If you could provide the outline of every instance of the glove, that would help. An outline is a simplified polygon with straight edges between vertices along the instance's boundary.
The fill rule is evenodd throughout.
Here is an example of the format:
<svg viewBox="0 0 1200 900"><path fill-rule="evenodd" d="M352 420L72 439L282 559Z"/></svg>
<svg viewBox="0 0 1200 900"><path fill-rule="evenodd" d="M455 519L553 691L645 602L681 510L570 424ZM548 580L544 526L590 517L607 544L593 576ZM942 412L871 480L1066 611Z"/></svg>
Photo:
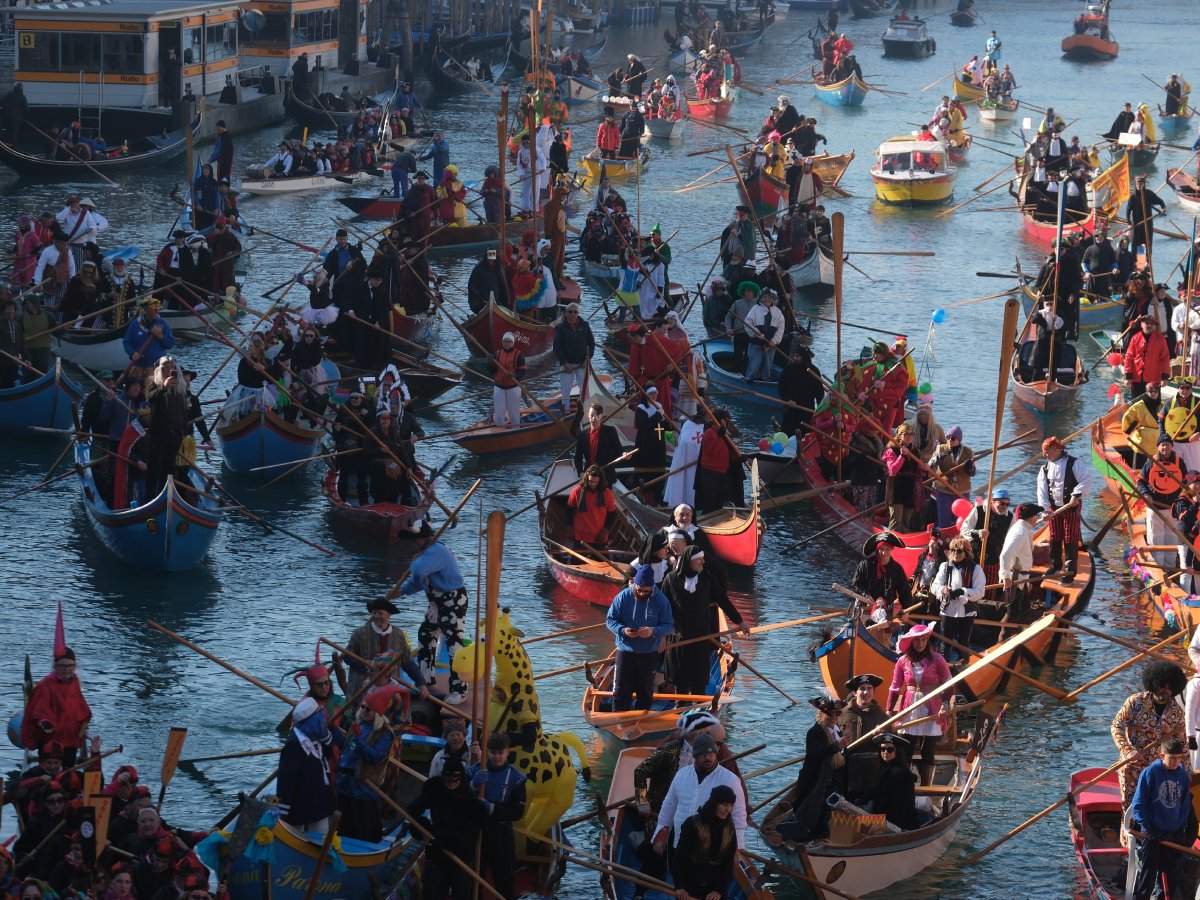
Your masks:
<svg viewBox="0 0 1200 900"><path fill-rule="evenodd" d="M952 590L951 597L956 599L964 595L964 588L957 588Z"/></svg>
<svg viewBox="0 0 1200 900"><path fill-rule="evenodd" d="M1188 749L1192 751L1196 751L1198 749L1197 744L1197 738L1193 735L1188 738Z"/></svg>
<svg viewBox="0 0 1200 900"><path fill-rule="evenodd" d="M479 769L471 778L471 784L473 788L477 789L486 785L487 781L487 774L483 769Z"/></svg>

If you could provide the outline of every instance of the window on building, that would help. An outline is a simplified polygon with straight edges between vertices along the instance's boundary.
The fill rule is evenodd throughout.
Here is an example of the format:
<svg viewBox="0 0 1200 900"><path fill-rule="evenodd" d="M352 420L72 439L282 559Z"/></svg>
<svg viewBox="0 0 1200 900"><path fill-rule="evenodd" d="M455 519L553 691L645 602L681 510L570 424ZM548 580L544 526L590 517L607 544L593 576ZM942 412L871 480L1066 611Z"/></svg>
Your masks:
<svg viewBox="0 0 1200 900"><path fill-rule="evenodd" d="M60 35L61 51L61 66L65 72L99 72L101 60L101 34L63 33Z"/></svg>
<svg viewBox="0 0 1200 900"><path fill-rule="evenodd" d="M206 30L205 57L208 62L217 62L237 55L237 24L235 19L227 22L209 25Z"/></svg>
<svg viewBox="0 0 1200 900"><path fill-rule="evenodd" d="M183 32L183 57L182 61L185 66L200 64L204 61L203 50L203 27L184 27Z"/></svg>
<svg viewBox="0 0 1200 900"><path fill-rule="evenodd" d="M143 36L139 34L105 34L103 37L104 71L108 73L121 74L141 74L145 72L144 57L144 43Z"/></svg>
<svg viewBox="0 0 1200 900"><path fill-rule="evenodd" d="M18 69L28 71L60 71L60 35L55 32L22 32L18 39Z"/></svg>
<svg viewBox="0 0 1200 900"><path fill-rule="evenodd" d="M311 43L334 40L338 37L338 9L333 9L322 10L298 14L294 16L293 25L293 39L296 44Z"/></svg>
<svg viewBox="0 0 1200 900"><path fill-rule="evenodd" d="M290 18L289 14L280 12L262 12L263 26L258 30L252 32L245 27L244 23L240 23L238 27L240 42L260 46L267 45L275 45L286 46L288 42Z"/></svg>

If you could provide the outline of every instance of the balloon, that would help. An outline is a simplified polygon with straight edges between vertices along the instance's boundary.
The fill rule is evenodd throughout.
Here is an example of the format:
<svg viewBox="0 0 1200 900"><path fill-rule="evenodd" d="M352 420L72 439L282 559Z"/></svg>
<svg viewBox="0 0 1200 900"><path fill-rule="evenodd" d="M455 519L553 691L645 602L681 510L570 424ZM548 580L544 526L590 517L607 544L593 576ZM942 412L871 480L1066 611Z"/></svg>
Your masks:
<svg viewBox="0 0 1200 900"><path fill-rule="evenodd" d="M948 314L945 309L936 309L931 316L933 324L941 324L946 321Z"/></svg>
<svg viewBox="0 0 1200 900"><path fill-rule="evenodd" d="M770 450L775 454L778 455L782 453L784 448L784 444L778 441L776 441L771 444Z"/></svg>
<svg viewBox="0 0 1200 900"><path fill-rule="evenodd" d="M1110 352L1107 357L1107 361L1110 366L1114 368L1121 365L1123 361L1123 357L1121 353L1116 351Z"/></svg>
<svg viewBox="0 0 1200 900"><path fill-rule="evenodd" d="M932 392L932 388L931 384L927 382L924 382L919 385L918 392L921 396Z"/></svg>
<svg viewBox="0 0 1200 900"><path fill-rule="evenodd" d="M969 499L960 497L954 501L951 508L954 515L960 519L964 518L972 512L972 504Z"/></svg>
<svg viewBox="0 0 1200 900"><path fill-rule="evenodd" d="M1119 384L1113 383L1115 384L1111 384L1108 390L1107 395L1110 399L1121 394L1121 388Z"/></svg>
<svg viewBox="0 0 1200 900"><path fill-rule="evenodd" d="M797 444L797 438L794 434L788 437L787 445L792 448L795 448Z"/></svg>
<svg viewBox="0 0 1200 900"><path fill-rule="evenodd" d="M922 404L929 405L933 404L934 400L934 395L931 393L929 393L921 396L920 401Z"/></svg>
<svg viewBox="0 0 1200 900"><path fill-rule="evenodd" d="M787 440L787 435L782 432L778 432L773 435L772 440L774 443L785 444Z"/></svg>
<svg viewBox="0 0 1200 900"><path fill-rule="evenodd" d="M758 442L758 446L761 451L766 451L771 447L771 442L767 438L763 438Z"/></svg>

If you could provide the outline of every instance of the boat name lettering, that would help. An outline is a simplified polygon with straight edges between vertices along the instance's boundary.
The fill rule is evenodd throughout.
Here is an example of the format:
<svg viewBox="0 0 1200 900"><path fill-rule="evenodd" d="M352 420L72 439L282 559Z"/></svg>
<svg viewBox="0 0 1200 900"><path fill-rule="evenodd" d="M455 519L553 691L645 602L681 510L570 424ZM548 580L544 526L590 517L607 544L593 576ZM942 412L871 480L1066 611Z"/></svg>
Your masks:
<svg viewBox="0 0 1200 900"><path fill-rule="evenodd" d="M262 181L260 184L260 189L266 189L274 187L274 181Z"/></svg>
<svg viewBox="0 0 1200 900"><path fill-rule="evenodd" d="M289 888L299 891L307 891L309 884L309 879L305 877L299 865L290 865L281 872L275 882L276 886L283 888ZM319 881L315 892L321 894L338 895L342 889L342 883L338 881Z"/></svg>

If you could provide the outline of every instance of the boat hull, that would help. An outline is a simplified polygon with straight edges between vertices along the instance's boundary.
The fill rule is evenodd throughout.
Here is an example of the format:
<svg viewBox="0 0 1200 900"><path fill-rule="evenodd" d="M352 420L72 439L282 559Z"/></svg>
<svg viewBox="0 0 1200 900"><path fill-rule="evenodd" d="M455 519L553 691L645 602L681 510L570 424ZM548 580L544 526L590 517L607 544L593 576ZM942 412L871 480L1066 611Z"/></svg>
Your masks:
<svg viewBox="0 0 1200 900"><path fill-rule="evenodd" d="M223 517L220 505L215 501L200 496L195 505L183 499L173 477L169 479L160 494L135 508L111 510L100 496L90 464L91 442L87 440L75 444L75 457L83 501L91 526L102 544L123 562L154 570L172 572L184 571L198 566L207 554ZM192 486L211 495L211 487L192 470Z"/></svg>
<svg viewBox="0 0 1200 900"><path fill-rule="evenodd" d="M83 400L83 392L62 371L61 361L56 360L53 370L34 380L14 387L0 390L0 433L28 438L39 437L39 433L30 430L31 426L59 429L69 429L73 427L72 406Z"/></svg>
<svg viewBox="0 0 1200 900"><path fill-rule="evenodd" d="M907 206L930 205L947 203L953 195L955 173L950 173L930 177L918 178L888 176L876 170L872 170L871 177L878 199L889 204Z"/></svg>
<svg viewBox="0 0 1200 900"><path fill-rule="evenodd" d="M420 506L406 506L396 503L375 503L360 507L351 505L341 500L337 492L338 473L332 469L322 480L322 491L331 504L330 516L336 522L370 539L387 543L413 539L412 526L423 520L427 516L432 497Z"/></svg>
<svg viewBox="0 0 1200 900"><path fill-rule="evenodd" d="M735 399L747 405L777 410L782 406L782 401L778 399L778 379L782 369L777 364L772 367L774 381L757 381L748 385L740 373L733 370L728 367L733 355L733 346L731 341L721 339L708 341L703 348L710 383L715 383L731 393L731 400ZM756 394L743 393L749 386Z"/></svg>
<svg viewBox="0 0 1200 900"><path fill-rule="evenodd" d="M587 155L580 158L578 167L583 173L583 177L590 181L598 182L603 174L612 182L635 180L644 172L649 158L649 150L643 149L637 158L619 159L602 159L597 155Z"/></svg>
<svg viewBox="0 0 1200 900"><path fill-rule="evenodd" d="M688 97L687 102L689 115L695 118L709 120L720 120L728 118L734 101L733 97L700 100Z"/></svg>
<svg viewBox="0 0 1200 900"><path fill-rule="evenodd" d="M1128 446L1128 436L1121 428L1121 421L1124 411L1124 406L1116 406L1092 426L1092 457L1093 467L1103 478L1106 486L1117 498L1123 493L1137 497L1136 483L1137 477L1120 452L1120 448Z"/></svg>
<svg viewBox="0 0 1200 900"><path fill-rule="evenodd" d="M1081 330L1090 330L1120 320L1123 312L1123 302L1119 300L1094 301L1085 297L1079 305L1079 326ZM1024 315L1028 317L1037 303L1031 284L1027 282L1022 284L1019 295Z"/></svg>
<svg viewBox="0 0 1200 900"><path fill-rule="evenodd" d="M503 427L490 425L487 419L470 427L470 432L451 439L466 451L479 455L484 455L533 449L571 436L571 424L568 420L552 418L537 408L522 410L520 427ZM553 414L561 415L561 406L557 403L545 403L546 408Z"/></svg>
<svg viewBox="0 0 1200 900"><path fill-rule="evenodd" d="M856 76L852 75L848 78L830 85L814 84L817 99L824 104L831 106L861 106L866 98L870 88Z"/></svg>
<svg viewBox="0 0 1200 900"><path fill-rule="evenodd" d="M1019 102L1015 100L1006 105L981 105L979 109L979 117L982 122L987 122L1010 121L1015 120L1019 106Z"/></svg>
<svg viewBox="0 0 1200 900"><path fill-rule="evenodd" d="M514 335L516 348L524 353L528 362L547 353L552 348L554 327L550 325L520 317L492 301L487 307L464 321L462 328L471 338L466 340L469 353L473 359L493 355L500 348L503 335L510 332Z"/></svg>
<svg viewBox="0 0 1200 900"><path fill-rule="evenodd" d="M607 87L597 80L578 76L571 76L559 82L559 87L563 91L562 96L565 102L569 105L585 104L594 103Z"/></svg>
<svg viewBox="0 0 1200 900"><path fill-rule="evenodd" d="M934 54L935 46L932 39L918 40L898 40L883 38L884 57L900 59L924 59Z"/></svg>
<svg viewBox="0 0 1200 900"><path fill-rule="evenodd" d="M646 120L646 135L654 139L663 140L678 140L682 139L686 120L682 117L677 119L654 118Z"/></svg>
<svg viewBox="0 0 1200 900"><path fill-rule="evenodd" d="M1061 44L1061 51L1063 56L1078 61L1105 61L1115 59L1119 52L1119 44L1113 41L1105 40L1096 35L1086 34L1075 34L1064 38Z"/></svg>
<svg viewBox="0 0 1200 900"><path fill-rule="evenodd" d="M271 410L248 414L217 430L226 467L235 472L246 474L257 474L269 479L283 474L289 464L296 464L315 455L315 448L326 432L287 423ZM252 468L271 467L260 473L252 473Z"/></svg>
<svg viewBox="0 0 1200 900"><path fill-rule="evenodd" d="M1200 213L1200 187L1194 178L1181 169L1168 169L1168 185L1174 193L1178 201L1182 207L1194 213Z"/></svg>
<svg viewBox="0 0 1200 900"><path fill-rule="evenodd" d="M834 262L832 256L819 246L815 252L811 253L806 259L788 268L788 274L792 278L796 293L811 301L819 301L827 299L834 294Z"/></svg>
<svg viewBox="0 0 1200 900"><path fill-rule="evenodd" d="M331 176L315 175L268 179L247 177L242 180L239 186L240 192L244 194L255 194L265 196L303 192L324 191L346 186L347 182L339 180ZM354 182L364 181L373 177L366 173L360 172L344 176Z"/></svg>
<svg viewBox="0 0 1200 900"><path fill-rule="evenodd" d="M1118 876L1125 863L1136 867L1136 860L1129 860L1130 853L1120 845L1119 833L1122 822L1122 796L1117 773L1094 768L1073 772L1070 779L1069 804L1069 820L1071 837L1077 861L1086 884L1089 897L1093 900L1116 900L1125 894L1118 886L1125 884Z"/></svg>
<svg viewBox="0 0 1200 900"><path fill-rule="evenodd" d="M107 369L117 371L124 370L131 362L124 348L124 329L120 328L97 334L76 333L69 329L60 331L51 336L51 348L53 353L62 359L74 365L94 371Z"/></svg>
<svg viewBox="0 0 1200 900"><path fill-rule="evenodd" d="M1158 118L1158 127L1162 135L1167 138L1176 137L1187 134L1191 129L1191 114L1184 115L1180 114L1167 116L1163 115Z"/></svg>
<svg viewBox="0 0 1200 900"><path fill-rule="evenodd" d="M952 85L952 89L956 98L965 102L975 102L982 101L985 96L985 91L983 87L974 85L969 81L964 81L961 77L957 76L953 79Z"/></svg>

